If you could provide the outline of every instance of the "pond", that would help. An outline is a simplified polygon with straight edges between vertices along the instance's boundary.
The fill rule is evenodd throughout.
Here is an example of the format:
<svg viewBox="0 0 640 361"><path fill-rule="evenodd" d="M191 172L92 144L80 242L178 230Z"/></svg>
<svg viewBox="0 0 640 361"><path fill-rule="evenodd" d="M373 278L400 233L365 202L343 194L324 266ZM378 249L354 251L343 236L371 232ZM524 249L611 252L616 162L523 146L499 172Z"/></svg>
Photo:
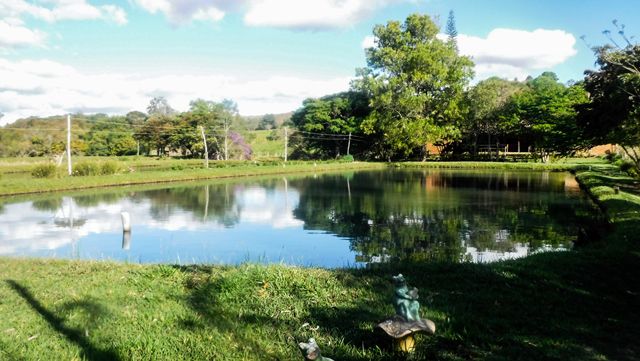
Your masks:
<svg viewBox="0 0 640 361"><path fill-rule="evenodd" d="M144 187L91 190L74 194L54 194L0 200L0 256L112 260L139 263L177 263L236 264L244 262L277 263L325 267L356 267L373 263L409 260L457 262L487 262L525 256L536 252L571 249L574 244L585 241L599 226L600 214L569 173L514 171L407 170L381 170L331 174L305 175L157 185ZM124 210L132 216L132 234L122 234L121 214Z"/></svg>

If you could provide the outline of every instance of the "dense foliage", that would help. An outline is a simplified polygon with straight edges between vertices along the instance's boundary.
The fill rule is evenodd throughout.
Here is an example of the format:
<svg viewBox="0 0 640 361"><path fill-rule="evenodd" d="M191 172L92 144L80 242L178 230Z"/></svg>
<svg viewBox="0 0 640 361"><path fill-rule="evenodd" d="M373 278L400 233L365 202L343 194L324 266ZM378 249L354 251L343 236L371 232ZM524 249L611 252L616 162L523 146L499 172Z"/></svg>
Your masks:
<svg viewBox="0 0 640 361"><path fill-rule="evenodd" d="M624 150L627 156L634 161L636 168L640 170L640 155L637 148L640 144L640 45L630 44L624 48L616 48L609 46L595 48L599 70L586 72L584 85L590 96L590 102L580 108L579 123L593 143L612 143L619 144Z"/></svg>
<svg viewBox="0 0 640 361"><path fill-rule="evenodd" d="M459 55L454 41L443 41L438 38L439 29L428 16L415 14L408 17L403 24L393 20L386 25L377 25L373 31L376 41L376 46L366 49L367 67L359 70L359 78L354 82L353 87L368 94L372 111L361 126L365 133L375 135L383 139L382 147L376 150L377 156L384 159L401 158L413 155L425 148L426 143L448 143L460 138L460 133L457 124L462 118L461 101L464 89L473 74L472 69L473 63L469 58Z"/></svg>
<svg viewBox="0 0 640 361"><path fill-rule="evenodd" d="M365 93L351 91L327 96L317 99L308 99L303 102L303 107L299 109L292 115L291 120L293 124L299 131L292 139L292 144L295 148L294 156L302 158L336 158L348 153L361 157L366 157L371 148L373 137L368 137L368 141L363 141L365 135L362 128L362 124L365 118L370 114L369 99Z"/></svg>

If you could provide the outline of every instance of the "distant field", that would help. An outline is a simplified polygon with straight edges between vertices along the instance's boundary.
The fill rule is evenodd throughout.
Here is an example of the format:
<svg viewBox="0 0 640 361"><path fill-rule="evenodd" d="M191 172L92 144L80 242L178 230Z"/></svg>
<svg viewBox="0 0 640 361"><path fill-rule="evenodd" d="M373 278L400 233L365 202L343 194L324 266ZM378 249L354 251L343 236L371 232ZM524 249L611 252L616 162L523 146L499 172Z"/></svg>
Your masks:
<svg viewBox="0 0 640 361"><path fill-rule="evenodd" d="M268 138L272 131L273 130L258 130L250 132L255 136L250 142L253 151L254 159L275 158L279 158L283 156L284 150L284 144L283 129L276 129L275 132L279 135L278 139L269 140Z"/></svg>

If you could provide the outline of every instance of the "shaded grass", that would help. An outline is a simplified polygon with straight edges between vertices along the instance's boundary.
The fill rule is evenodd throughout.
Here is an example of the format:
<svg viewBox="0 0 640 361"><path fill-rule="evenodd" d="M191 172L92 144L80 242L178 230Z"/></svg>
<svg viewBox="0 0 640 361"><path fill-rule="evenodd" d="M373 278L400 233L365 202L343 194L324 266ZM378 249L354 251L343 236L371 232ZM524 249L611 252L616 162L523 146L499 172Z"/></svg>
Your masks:
<svg viewBox="0 0 640 361"><path fill-rule="evenodd" d="M281 265L201 266L135 265L95 262L0 259L0 359L40 359L44 355L51 359L196 360L301 360L296 342L315 336L324 354L337 360L392 360L408 358L388 350L386 341L374 332L374 325L391 314L392 275L401 271L411 284L420 289L423 316L433 320L438 328L434 336L419 338L417 353L408 359L457 360L640 360L640 292L639 273L640 197L632 179L610 168L598 170L578 171L577 178L607 213L611 225L601 240L572 252L541 253L523 259L487 264L401 264L359 269L328 270L299 268ZM616 193L613 186L629 187Z"/></svg>

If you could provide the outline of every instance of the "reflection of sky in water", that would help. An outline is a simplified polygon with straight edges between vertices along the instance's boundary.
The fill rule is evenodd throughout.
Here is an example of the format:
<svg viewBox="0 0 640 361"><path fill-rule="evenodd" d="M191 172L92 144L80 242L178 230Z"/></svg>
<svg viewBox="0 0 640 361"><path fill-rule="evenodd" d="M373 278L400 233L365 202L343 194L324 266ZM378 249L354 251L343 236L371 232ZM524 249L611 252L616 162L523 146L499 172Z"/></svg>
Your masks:
<svg viewBox="0 0 640 361"><path fill-rule="evenodd" d="M526 239L539 240L545 237L567 238L562 228L550 229L549 217L554 217L554 223L572 222L574 209L567 206L584 198L571 175L542 173L500 174L494 177L448 171L395 173L373 172L300 178L288 182L284 178L223 184L178 185L172 188L141 191L117 190L73 197L53 198L31 202L5 203L0 220L0 255L115 260L137 263L190 263L235 264L244 262L283 263L310 266L335 267L354 266L363 262L385 262L406 251L442 254L436 247L448 248L454 255L447 258L483 262L522 257L537 252L571 247L563 240L551 247L539 242L533 249ZM131 215L132 231L129 239L123 239L121 214L124 210Z"/></svg>
<svg viewBox="0 0 640 361"><path fill-rule="evenodd" d="M268 262L335 267L352 265L354 257L347 240L323 233L309 233L302 230L303 222L294 218L292 212L300 199L296 190L273 189L269 190L261 187L237 187L235 191L235 203L232 211L238 212L239 222L232 227L226 227L216 221L199 217L188 211L173 209L162 222L151 217L151 200L134 201L124 198L116 204L99 204L95 206L80 206L70 197L63 198L61 207L55 211L45 211L34 209L31 202L7 204L0 221L0 255L119 260L139 263L209 263L234 264L247 261ZM122 222L120 214L123 210L129 212L132 220L132 232L128 250L123 248ZM74 225L72 230L69 221L72 217Z"/></svg>

